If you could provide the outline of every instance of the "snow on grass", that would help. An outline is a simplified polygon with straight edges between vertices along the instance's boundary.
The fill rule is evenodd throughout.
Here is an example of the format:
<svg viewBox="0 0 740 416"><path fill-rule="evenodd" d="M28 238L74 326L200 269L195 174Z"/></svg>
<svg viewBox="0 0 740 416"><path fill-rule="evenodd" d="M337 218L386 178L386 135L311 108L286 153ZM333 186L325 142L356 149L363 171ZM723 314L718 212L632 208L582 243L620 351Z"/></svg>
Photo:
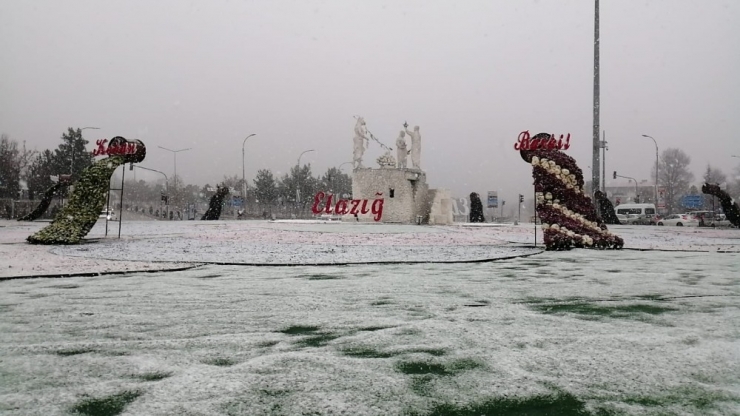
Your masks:
<svg viewBox="0 0 740 416"><path fill-rule="evenodd" d="M0 413L52 415L110 406L121 414L242 415L344 414L361 415L442 415L519 414L545 409L553 414L737 414L740 410L740 308L740 257L736 254L574 250L490 263L450 265L432 264L371 266L273 267L207 266L187 271L110 276L5 281L0 287Z"/></svg>

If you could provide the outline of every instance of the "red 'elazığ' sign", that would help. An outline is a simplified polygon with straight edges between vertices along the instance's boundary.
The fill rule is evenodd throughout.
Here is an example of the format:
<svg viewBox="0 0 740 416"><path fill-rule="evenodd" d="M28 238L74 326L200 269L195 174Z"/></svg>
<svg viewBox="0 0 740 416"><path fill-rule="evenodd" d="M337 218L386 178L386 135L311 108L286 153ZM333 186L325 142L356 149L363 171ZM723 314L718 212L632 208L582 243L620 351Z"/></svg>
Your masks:
<svg viewBox="0 0 740 416"><path fill-rule="evenodd" d="M384 198L377 198L373 200L370 208L367 207L369 199L355 199L351 200L339 199L332 207L332 202L334 195L329 194L326 202L323 208L320 206L327 194L320 191L315 196L312 208L312 212L317 215L322 213L343 215L348 214L354 215L372 213L374 221L381 221L384 202ZM376 193L376 196L382 196L382 193Z"/></svg>
<svg viewBox="0 0 740 416"><path fill-rule="evenodd" d="M97 149L93 150L92 154L95 156L107 155L112 156L130 155L136 153L136 144L131 142L124 143L119 146L112 144L106 147L107 139L103 139L101 140L96 140Z"/></svg>
<svg viewBox="0 0 740 416"><path fill-rule="evenodd" d="M517 142L514 146L515 150L519 151L524 150L567 150L570 146L569 142L570 140L570 133L568 133L564 141L564 135L561 134L558 140L555 139L555 135L550 134L548 139L531 139L529 131L524 131L519 134Z"/></svg>

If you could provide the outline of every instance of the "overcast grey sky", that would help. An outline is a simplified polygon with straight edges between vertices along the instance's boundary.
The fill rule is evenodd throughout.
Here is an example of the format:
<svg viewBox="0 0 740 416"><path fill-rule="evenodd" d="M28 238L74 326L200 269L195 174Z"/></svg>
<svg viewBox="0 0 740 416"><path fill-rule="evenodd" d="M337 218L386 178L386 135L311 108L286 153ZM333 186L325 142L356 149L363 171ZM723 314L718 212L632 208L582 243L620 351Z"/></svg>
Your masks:
<svg viewBox="0 0 740 416"><path fill-rule="evenodd" d="M66 127L98 126L103 129L83 132L89 141L118 135L144 140L150 150L143 166L172 172L172 155L156 147L194 148L178 155L178 172L187 183L213 184L226 175L241 174L243 137L256 133L246 144L248 180L262 167L285 173L303 150L316 149L301 160L312 163L315 175L351 159L354 115L363 115L374 135L391 147L404 121L422 126L422 164L431 187L450 188L456 196L499 189L504 199L513 201L517 193L531 193L531 170L512 148L519 131L572 133L571 154L590 176L592 131L593 0L372 1L117 1L1 0L0 11L0 131L37 149L56 147ZM690 155L697 180L708 162L729 173L738 164L740 120L740 0L601 0L601 123L608 140L607 170L647 180L654 162L654 144L640 134L654 135L661 148L680 147ZM374 165L382 150L376 145L366 153L366 165Z"/></svg>

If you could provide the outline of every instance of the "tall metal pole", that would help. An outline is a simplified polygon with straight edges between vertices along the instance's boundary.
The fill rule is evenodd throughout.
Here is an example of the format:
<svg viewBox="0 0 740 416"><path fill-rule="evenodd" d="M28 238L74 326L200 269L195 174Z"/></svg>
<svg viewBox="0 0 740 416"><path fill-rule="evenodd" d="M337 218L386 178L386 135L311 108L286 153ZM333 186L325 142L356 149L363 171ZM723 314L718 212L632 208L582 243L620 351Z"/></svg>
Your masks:
<svg viewBox="0 0 740 416"><path fill-rule="evenodd" d="M593 147L592 194L599 186L601 182L599 169L600 165L599 160L600 156L599 152L600 144L599 138L600 126L600 83L599 60L599 44L600 40L599 33L599 0L595 0L594 36L594 67L593 90ZM594 197L594 204L596 202Z"/></svg>
<svg viewBox="0 0 740 416"><path fill-rule="evenodd" d="M606 177L605 162L607 147L607 143L605 137L605 129L602 133L602 135L603 139L601 143L602 147L602 171L601 169L602 175L602 184L601 188L602 192L606 193L605 179Z"/></svg>
<svg viewBox="0 0 740 416"><path fill-rule="evenodd" d="M243 182L243 192L242 196L243 200L243 207L246 208L246 198L247 186L245 178L245 144L247 140L251 137L257 135L255 134L250 134L244 139L242 148L242 152Z"/></svg>

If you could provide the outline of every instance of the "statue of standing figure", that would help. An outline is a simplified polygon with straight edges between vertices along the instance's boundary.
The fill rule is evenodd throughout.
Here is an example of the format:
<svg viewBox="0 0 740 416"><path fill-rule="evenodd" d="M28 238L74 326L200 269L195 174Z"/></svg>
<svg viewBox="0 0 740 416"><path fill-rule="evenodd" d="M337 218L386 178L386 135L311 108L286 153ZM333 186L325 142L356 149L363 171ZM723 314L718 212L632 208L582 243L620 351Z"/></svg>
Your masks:
<svg viewBox="0 0 740 416"><path fill-rule="evenodd" d="M421 142L421 136L419 130L419 126L415 126L413 131L408 131L408 126L405 122L404 127L406 132L411 138L411 154L412 168L421 170L420 164Z"/></svg>
<svg viewBox="0 0 740 416"><path fill-rule="evenodd" d="M357 122L354 129L355 135L353 140L354 144L353 161L354 169L359 169L364 167L362 164L362 157L367 146L369 146L369 138L367 137L367 133L366 124L364 118L358 116ZM367 143L366 146L363 141Z"/></svg>
<svg viewBox="0 0 740 416"><path fill-rule="evenodd" d="M401 169L405 169L407 166L407 157L408 153L407 146L405 138L405 131L400 131L398 137L396 141L397 159L397 168Z"/></svg>

